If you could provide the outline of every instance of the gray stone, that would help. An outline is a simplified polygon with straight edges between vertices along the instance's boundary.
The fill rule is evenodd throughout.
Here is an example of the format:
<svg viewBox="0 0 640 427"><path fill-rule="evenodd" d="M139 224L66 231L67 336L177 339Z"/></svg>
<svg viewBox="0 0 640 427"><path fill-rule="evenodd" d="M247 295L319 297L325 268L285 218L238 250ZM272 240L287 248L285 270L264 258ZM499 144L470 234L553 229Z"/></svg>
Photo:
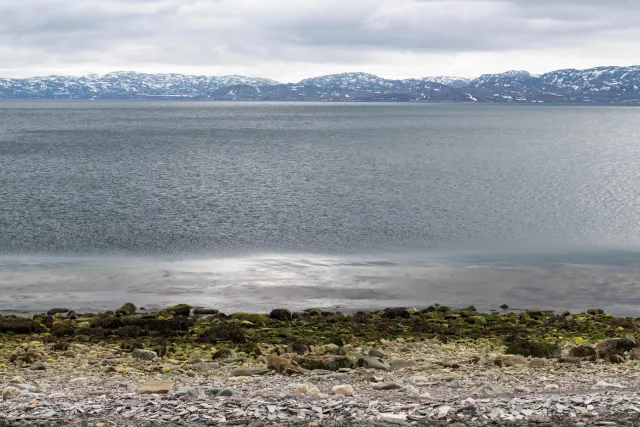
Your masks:
<svg viewBox="0 0 640 427"><path fill-rule="evenodd" d="M8 400L13 399L21 395L21 390L16 387L10 386L4 389L1 395L3 400Z"/></svg>
<svg viewBox="0 0 640 427"><path fill-rule="evenodd" d="M412 360L395 359L390 361L389 364L393 369L399 369L415 367L418 365L416 361Z"/></svg>
<svg viewBox="0 0 640 427"><path fill-rule="evenodd" d="M337 385L333 387L332 388L332 392L334 395L353 396L354 390L352 386L347 384L343 385Z"/></svg>
<svg viewBox="0 0 640 427"><path fill-rule="evenodd" d="M361 355L357 360L356 366L371 369L380 369L387 370L391 368L389 364L383 361L382 359L368 356Z"/></svg>
<svg viewBox="0 0 640 427"><path fill-rule="evenodd" d="M156 359L158 354L154 351L141 349L135 349L131 354L132 357L138 359L143 360L147 360L147 361Z"/></svg>
<svg viewBox="0 0 640 427"><path fill-rule="evenodd" d="M266 375L269 371L267 368L261 367L251 367L247 368L237 368L230 372L230 376L236 377L241 376Z"/></svg>
<svg viewBox="0 0 640 427"><path fill-rule="evenodd" d="M201 396L202 392L199 388L195 387L184 387L179 389L174 392L174 395L178 397L185 396L196 397Z"/></svg>
<svg viewBox="0 0 640 427"><path fill-rule="evenodd" d="M223 388L223 389L219 391L216 395L218 397L230 397L234 395L233 390L230 388Z"/></svg>

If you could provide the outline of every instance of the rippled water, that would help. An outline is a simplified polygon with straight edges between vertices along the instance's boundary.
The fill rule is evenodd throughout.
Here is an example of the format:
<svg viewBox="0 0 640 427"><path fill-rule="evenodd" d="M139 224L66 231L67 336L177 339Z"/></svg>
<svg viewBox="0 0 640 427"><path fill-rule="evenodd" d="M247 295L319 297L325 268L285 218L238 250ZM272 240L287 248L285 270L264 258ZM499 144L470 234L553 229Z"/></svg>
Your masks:
<svg viewBox="0 0 640 427"><path fill-rule="evenodd" d="M226 309L266 309L275 305L368 307L385 305L442 303L528 306L581 309L598 304L622 312L632 312L640 301L640 226L640 110L631 108L478 106L451 104L308 104L76 102L0 102L0 308L29 310L64 303L99 309L133 298L141 306L182 301L215 305Z"/></svg>

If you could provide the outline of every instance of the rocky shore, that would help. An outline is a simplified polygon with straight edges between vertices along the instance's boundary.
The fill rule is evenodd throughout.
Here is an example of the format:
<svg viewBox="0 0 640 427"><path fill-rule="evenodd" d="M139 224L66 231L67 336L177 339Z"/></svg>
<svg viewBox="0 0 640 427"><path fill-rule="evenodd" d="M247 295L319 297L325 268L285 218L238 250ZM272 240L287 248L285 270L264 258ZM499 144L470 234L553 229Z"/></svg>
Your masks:
<svg viewBox="0 0 640 427"><path fill-rule="evenodd" d="M640 344L636 345L640 319L614 317L594 308L582 313L556 313L539 311L478 313L473 307L455 310L437 305L421 310L402 308L344 314L311 309L296 314L282 308L269 314L227 313L181 305L149 314L129 303L114 312L80 314L61 308L31 317L0 316L0 426L197 426L204 425L261 426L274 425L335 426L401 425L438 426L528 425L545 426L637 425L640 421Z"/></svg>

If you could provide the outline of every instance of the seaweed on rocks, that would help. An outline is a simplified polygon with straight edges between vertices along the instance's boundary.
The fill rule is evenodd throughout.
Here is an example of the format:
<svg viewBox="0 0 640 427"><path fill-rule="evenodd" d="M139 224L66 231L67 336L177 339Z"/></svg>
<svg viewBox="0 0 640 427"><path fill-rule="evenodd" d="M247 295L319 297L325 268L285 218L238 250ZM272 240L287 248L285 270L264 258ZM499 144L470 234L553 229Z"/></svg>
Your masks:
<svg viewBox="0 0 640 427"><path fill-rule="evenodd" d="M390 319L399 318L397 317L406 319L411 317L411 312L405 307L399 307L395 308L389 308L385 309L382 315L383 319L384 318Z"/></svg>
<svg viewBox="0 0 640 427"><path fill-rule="evenodd" d="M145 330L138 326L132 325L129 325L118 328L115 333L118 337L125 338L136 338L142 336L145 332Z"/></svg>
<svg viewBox="0 0 640 427"><path fill-rule="evenodd" d="M190 305L184 304L180 304L169 307L166 308L166 311L170 313L175 313L175 315L185 316L189 316L190 313L192 308Z"/></svg>
<svg viewBox="0 0 640 427"><path fill-rule="evenodd" d="M20 318L13 316L0 316L0 333L17 333L19 334L36 333L44 332L44 328L34 320L26 318Z"/></svg>
<svg viewBox="0 0 640 427"><path fill-rule="evenodd" d="M76 329L70 322L62 321L55 321L51 329L51 333L56 337L71 336L75 335Z"/></svg>
<svg viewBox="0 0 640 427"><path fill-rule="evenodd" d="M212 343L214 344L220 342L229 341L238 344L243 343L247 341L243 328L236 324L230 323L222 323L215 325L205 331L200 338L200 342L207 343Z"/></svg>
<svg viewBox="0 0 640 427"><path fill-rule="evenodd" d="M125 351L132 352L137 349L143 349L144 347L143 343L137 342L126 342L121 344L120 348Z"/></svg>
<svg viewBox="0 0 640 427"><path fill-rule="evenodd" d="M291 312L287 309L273 309L269 315L269 317L275 320L284 321L288 321L292 320L292 316Z"/></svg>
<svg viewBox="0 0 640 427"><path fill-rule="evenodd" d="M69 343L67 342L57 342L52 345L52 350L57 351L65 351L69 350Z"/></svg>

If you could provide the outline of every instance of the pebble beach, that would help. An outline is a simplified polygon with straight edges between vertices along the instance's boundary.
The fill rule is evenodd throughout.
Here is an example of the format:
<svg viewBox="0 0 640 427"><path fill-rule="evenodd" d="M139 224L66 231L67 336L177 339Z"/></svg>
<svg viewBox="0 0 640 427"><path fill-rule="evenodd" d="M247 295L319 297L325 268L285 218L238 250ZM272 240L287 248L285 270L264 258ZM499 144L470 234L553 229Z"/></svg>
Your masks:
<svg viewBox="0 0 640 427"><path fill-rule="evenodd" d="M379 425L465 426L504 425L574 426L637 425L640 419L640 348L635 344L635 319L613 317L595 309L582 313L523 312L477 313L472 307L458 310L436 307L420 310L402 308L346 315L313 309L298 313L275 309L271 314L223 313L177 306L155 313L140 314L132 304L114 312L84 315L58 309L28 318L5 316L0 318L0 426L193 426L216 425L243 426L356 426Z"/></svg>

